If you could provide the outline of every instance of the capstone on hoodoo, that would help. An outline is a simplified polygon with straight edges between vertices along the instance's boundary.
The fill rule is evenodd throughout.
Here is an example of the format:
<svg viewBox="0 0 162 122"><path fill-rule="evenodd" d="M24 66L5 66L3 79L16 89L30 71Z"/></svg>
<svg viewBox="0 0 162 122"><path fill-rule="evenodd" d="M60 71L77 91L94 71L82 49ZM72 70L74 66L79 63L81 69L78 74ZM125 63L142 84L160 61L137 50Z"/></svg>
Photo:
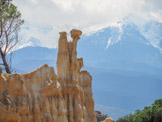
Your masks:
<svg viewBox="0 0 162 122"><path fill-rule="evenodd" d="M44 65L36 70L26 74L1 74L1 67L0 70L0 121L6 122L10 121L21 122L96 122L96 118L94 110L94 103L92 91L92 78L90 74L86 71L80 71L83 65L83 61L82 58L77 58L77 41L79 40L82 33L81 31L73 29L71 32L72 41L67 41L67 32L60 32L60 36L58 49L57 66L57 70L58 74L56 75L53 67L49 67L48 65Z"/></svg>

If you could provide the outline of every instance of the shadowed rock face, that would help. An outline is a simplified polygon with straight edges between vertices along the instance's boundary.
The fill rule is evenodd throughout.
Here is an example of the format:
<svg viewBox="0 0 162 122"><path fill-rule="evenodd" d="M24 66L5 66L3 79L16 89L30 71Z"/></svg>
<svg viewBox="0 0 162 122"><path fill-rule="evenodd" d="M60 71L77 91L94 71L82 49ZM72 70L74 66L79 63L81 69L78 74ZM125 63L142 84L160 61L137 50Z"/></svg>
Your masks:
<svg viewBox="0 0 162 122"><path fill-rule="evenodd" d="M77 46L77 42L82 32L78 30L71 30L71 36L73 40L72 42L67 42L66 32L60 32L59 47L57 61L57 68L58 74L56 75L53 67L49 67L48 65L44 65L36 70L26 74L1 74L1 67L0 70L0 121L6 122L10 121L21 122L96 122L96 117L94 111L94 103L91 85L92 78L90 74L86 71L80 71L81 67L83 66L83 62L82 58L77 59L77 54L76 50Z"/></svg>

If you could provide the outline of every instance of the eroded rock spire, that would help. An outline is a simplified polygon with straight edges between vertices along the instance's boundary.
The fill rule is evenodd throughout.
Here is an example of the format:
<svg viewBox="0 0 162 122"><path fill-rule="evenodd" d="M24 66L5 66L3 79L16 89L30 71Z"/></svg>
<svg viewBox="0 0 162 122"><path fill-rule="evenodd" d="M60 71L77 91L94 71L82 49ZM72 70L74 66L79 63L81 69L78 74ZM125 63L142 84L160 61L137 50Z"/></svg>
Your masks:
<svg viewBox="0 0 162 122"><path fill-rule="evenodd" d="M92 87L91 83L92 79L91 75L86 71L80 71L83 65L83 61L82 58L77 58L77 50L76 52L77 45L77 41L79 40L82 33L81 31L73 29L71 32L71 36L73 40L70 43L67 39L67 32L60 32L59 44L58 49L57 66L57 70L58 74L56 75L53 67L49 67L48 65L44 65L36 70L26 74L1 74L1 68L0 71L0 98L2 98L7 88L7 95L10 96L10 103L9 107L5 102L4 99L0 99L0 119L4 122L12 121L21 122L96 122L96 118L94 110L94 103L92 91Z"/></svg>

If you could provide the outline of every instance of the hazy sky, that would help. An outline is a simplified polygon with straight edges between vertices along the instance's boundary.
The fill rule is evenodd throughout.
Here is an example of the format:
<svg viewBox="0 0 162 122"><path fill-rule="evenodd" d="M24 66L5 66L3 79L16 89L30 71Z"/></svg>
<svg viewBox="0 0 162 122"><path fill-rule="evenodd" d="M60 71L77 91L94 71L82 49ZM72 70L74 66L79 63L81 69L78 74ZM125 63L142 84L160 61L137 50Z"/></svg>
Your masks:
<svg viewBox="0 0 162 122"><path fill-rule="evenodd" d="M135 21L140 23L141 19L148 20L155 19L161 22L162 22L162 0L13 0L16 5L21 12L23 17L26 21L29 21L37 23L48 24L60 25L65 24L71 24L78 25L92 23L90 24L97 23L112 22L123 18L128 15ZM139 17L137 20L137 16Z"/></svg>

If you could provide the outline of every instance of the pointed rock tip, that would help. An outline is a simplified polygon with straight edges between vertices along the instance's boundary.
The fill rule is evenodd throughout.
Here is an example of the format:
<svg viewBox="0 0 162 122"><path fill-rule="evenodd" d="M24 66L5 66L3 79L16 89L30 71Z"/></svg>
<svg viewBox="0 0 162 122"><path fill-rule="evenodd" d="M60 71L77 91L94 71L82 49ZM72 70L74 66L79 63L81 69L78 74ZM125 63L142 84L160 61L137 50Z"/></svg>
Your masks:
<svg viewBox="0 0 162 122"><path fill-rule="evenodd" d="M67 32L63 31L64 32L59 32L60 36L62 33L63 35L67 35Z"/></svg>
<svg viewBox="0 0 162 122"><path fill-rule="evenodd" d="M76 29L72 29L71 32L71 36L74 40L75 37L79 37L83 34L82 33L81 31Z"/></svg>

